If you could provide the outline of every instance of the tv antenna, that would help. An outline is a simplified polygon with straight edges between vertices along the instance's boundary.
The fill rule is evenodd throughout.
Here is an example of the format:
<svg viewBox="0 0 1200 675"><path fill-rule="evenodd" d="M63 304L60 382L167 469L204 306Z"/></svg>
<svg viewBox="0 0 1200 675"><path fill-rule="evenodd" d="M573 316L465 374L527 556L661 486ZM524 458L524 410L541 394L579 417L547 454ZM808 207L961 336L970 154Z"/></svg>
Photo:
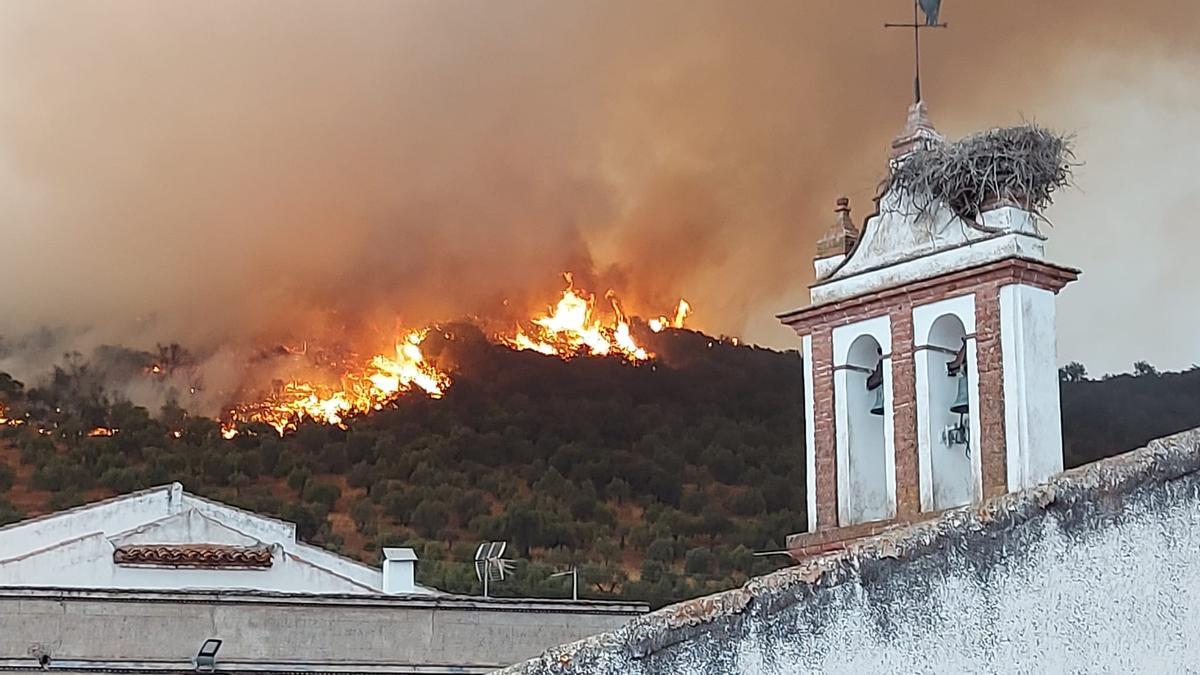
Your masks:
<svg viewBox="0 0 1200 675"><path fill-rule="evenodd" d="M885 23L884 28L909 28L913 29L914 45L914 64L915 68L914 89L914 103L922 102L920 67L920 30L926 28L948 28L948 23L938 23L938 16L940 8L941 0L918 0L913 2L913 18L912 23ZM918 8L925 16L925 22L920 22L918 18Z"/></svg>
<svg viewBox="0 0 1200 675"><path fill-rule="evenodd" d="M503 558L507 543L503 541L482 542L477 549L474 559L475 572L477 577L482 583L483 597L489 597L489 582L500 581L504 580L506 574L510 574L513 568L513 561Z"/></svg>
<svg viewBox="0 0 1200 675"><path fill-rule="evenodd" d="M549 576L552 578L562 577L570 575L572 578L572 601L578 601L578 570L575 566L569 570L552 574Z"/></svg>

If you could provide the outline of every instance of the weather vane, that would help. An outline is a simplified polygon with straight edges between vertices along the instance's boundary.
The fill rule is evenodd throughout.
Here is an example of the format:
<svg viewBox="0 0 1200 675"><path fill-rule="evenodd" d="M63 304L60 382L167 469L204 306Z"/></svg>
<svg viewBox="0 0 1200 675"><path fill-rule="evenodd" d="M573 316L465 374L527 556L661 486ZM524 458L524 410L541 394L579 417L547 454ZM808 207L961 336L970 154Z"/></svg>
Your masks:
<svg viewBox="0 0 1200 675"><path fill-rule="evenodd" d="M909 28L913 29L914 45L915 75L914 84L914 103L920 103L922 99L920 71L920 30L924 28L946 28L949 24L937 22L940 8L941 0L918 0L913 3L913 23L885 23L884 28ZM918 7L926 19L923 23L918 20Z"/></svg>

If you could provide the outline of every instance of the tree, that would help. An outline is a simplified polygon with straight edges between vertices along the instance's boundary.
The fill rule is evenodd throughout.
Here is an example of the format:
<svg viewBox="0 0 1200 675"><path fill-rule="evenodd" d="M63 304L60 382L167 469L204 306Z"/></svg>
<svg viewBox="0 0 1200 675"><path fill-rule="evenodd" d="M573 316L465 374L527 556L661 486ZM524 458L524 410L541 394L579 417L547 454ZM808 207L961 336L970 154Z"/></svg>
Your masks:
<svg viewBox="0 0 1200 675"><path fill-rule="evenodd" d="M628 482L618 477L611 480L607 485L605 489L606 496L611 500L615 501L619 504L630 498L632 491Z"/></svg>
<svg viewBox="0 0 1200 675"><path fill-rule="evenodd" d="M312 472L307 467L299 466L291 470L287 477L287 485L301 494L312 476Z"/></svg>
<svg viewBox="0 0 1200 675"><path fill-rule="evenodd" d="M341 490L335 485L331 483L322 481L308 481L304 488L302 496L305 501L311 502L323 505L328 510L332 510L341 496Z"/></svg>
<svg viewBox="0 0 1200 675"><path fill-rule="evenodd" d="M376 517L373 503L369 499L362 498L353 501L350 508L350 514L355 523L357 529L361 532L366 528L369 523L373 523Z"/></svg>
<svg viewBox="0 0 1200 675"><path fill-rule="evenodd" d="M645 559L656 561L663 563L669 563L675 558L674 543L672 539L663 537L655 540L646 548Z"/></svg>
<svg viewBox="0 0 1200 675"><path fill-rule="evenodd" d="M460 522L465 525L469 523L474 517L490 513L490 508L485 498L483 493L477 490L470 490L464 492L455 499L453 503L454 511Z"/></svg>
<svg viewBox="0 0 1200 675"><path fill-rule="evenodd" d="M754 487L748 487L740 493L734 496L730 503L731 509L733 513L739 516L747 517L759 515L765 513L767 509L766 502L762 491Z"/></svg>
<svg viewBox="0 0 1200 675"><path fill-rule="evenodd" d="M704 548L692 548L686 553L684 568L688 574L703 575L710 574L715 562L715 558L711 550Z"/></svg>
<svg viewBox="0 0 1200 675"><path fill-rule="evenodd" d="M444 503L433 500L428 500L420 503L413 511L410 518L410 522L422 536L429 538L436 537L449 522L450 516L449 510Z"/></svg>
<svg viewBox="0 0 1200 675"><path fill-rule="evenodd" d="M666 571L666 567L661 561L648 559L642 565L640 573L641 581L652 584L656 583L662 579Z"/></svg>
<svg viewBox="0 0 1200 675"><path fill-rule="evenodd" d="M1081 362L1072 361L1059 369L1059 380L1065 382L1080 382L1087 379L1087 371L1085 366Z"/></svg>
<svg viewBox="0 0 1200 675"><path fill-rule="evenodd" d="M300 538L307 540L314 538L325 521L325 517L317 513L312 509L293 502L285 505L281 514L282 518L296 524L298 534Z"/></svg>
<svg viewBox="0 0 1200 675"><path fill-rule="evenodd" d="M563 475L555 468L551 467L533 486L534 491L539 495L561 500L566 499L570 491L570 485Z"/></svg>
<svg viewBox="0 0 1200 675"><path fill-rule="evenodd" d="M1149 376L1156 377L1160 376L1160 371L1148 362L1143 360L1140 360L1134 363L1134 375L1137 377Z"/></svg>
<svg viewBox="0 0 1200 675"><path fill-rule="evenodd" d="M544 514L529 502L516 502L508 505L501 519L501 527L505 534L514 541L521 551L522 557L529 558L530 548L541 541L545 522Z"/></svg>
<svg viewBox="0 0 1200 675"><path fill-rule="evenodd" d="M4 497L0 497L0 526L6 525L24 519L24 514L17 509Z"/></svg>

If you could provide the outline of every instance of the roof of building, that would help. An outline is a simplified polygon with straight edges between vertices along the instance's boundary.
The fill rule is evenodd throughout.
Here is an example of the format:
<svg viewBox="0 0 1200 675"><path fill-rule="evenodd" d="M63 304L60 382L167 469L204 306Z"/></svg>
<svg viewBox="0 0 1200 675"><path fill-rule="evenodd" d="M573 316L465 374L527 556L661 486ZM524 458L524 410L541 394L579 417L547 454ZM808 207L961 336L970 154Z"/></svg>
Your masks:
<svg viewBox="0 0 1200 675"><path fill-rule="evenodd" d="M1091 517L1097 509L1120 512L1123 498L1176 483L1183 477L1200 473L1200 428L1150 442L1147 447L1070 470L1038 486L993 498L980 505L952 509L933 519L901 527L857 541L842 550L810 558L797 565L748 581L743 587L673 605L630 621L622 628L550 650L539 657L502 671L514 675L589 672L589 664L634 663L679 644L706 636L734 635L750 614L770 616L829 595L866 578L884 579L900 572L899 566L918 565L957 550L1003 548L1005 540L1024 525L1052 515L1065 523ZM606 667L594 672L611 672Z"/></svg>
<svg viewBox="0 0 1200 675"><path fill-rule="evenodd" d="M382 570L299 541L294 524L187 493L179 482L122 495L0 527L0 577L5 585L143 589L206 588L232 588L301 593L382 593ZM419 586L410 592L425 594L437 591Z"/></svg>

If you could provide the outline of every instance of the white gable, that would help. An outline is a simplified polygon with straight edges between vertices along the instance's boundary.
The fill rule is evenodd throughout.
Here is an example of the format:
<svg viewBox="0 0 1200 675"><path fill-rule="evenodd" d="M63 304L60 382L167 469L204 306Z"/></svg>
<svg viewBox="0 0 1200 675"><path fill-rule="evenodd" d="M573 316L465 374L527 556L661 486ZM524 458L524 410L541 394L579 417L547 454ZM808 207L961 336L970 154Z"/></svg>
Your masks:
<svg viewBox="0 0 1200 675"><path fill-rule="evenodd" d="M878 213L870 217L864 226L860 241L845 259L825 277L811 287L812 304L833 302L1011 257L1041 260L1044 256L1044 238L1038 231L1034 214L1011 206L1005 206L984 213L979 223L956 217L946 206L933 205L927 213L919 213L908 202L891 191L881 198Z"/></svg>
<svg viewBox="0 0 1200 675"><path fill-rule="evenodd" d="M227 526L195 509L189 509L179 513L109 537L109 541L115 546L122 546L138 544L184 544L201 542L213 544L245 547L264 544L260 540Z"/></svg>
<svg viewBox="0 0 1200 675"><path fill-rule="evenodd" d="M137 589L246 589L281 592L378 594L382 592L382 571L296 540L295 525L186 493L177 482L52 514L0 528L0 586L32 586ZM232 547L270 550L270 566L239 567L216 565L185 567L156 562L114 562L117 547L158 546L196 549ZM436 591L418 587L417 593L432 593Z"/></svg>

